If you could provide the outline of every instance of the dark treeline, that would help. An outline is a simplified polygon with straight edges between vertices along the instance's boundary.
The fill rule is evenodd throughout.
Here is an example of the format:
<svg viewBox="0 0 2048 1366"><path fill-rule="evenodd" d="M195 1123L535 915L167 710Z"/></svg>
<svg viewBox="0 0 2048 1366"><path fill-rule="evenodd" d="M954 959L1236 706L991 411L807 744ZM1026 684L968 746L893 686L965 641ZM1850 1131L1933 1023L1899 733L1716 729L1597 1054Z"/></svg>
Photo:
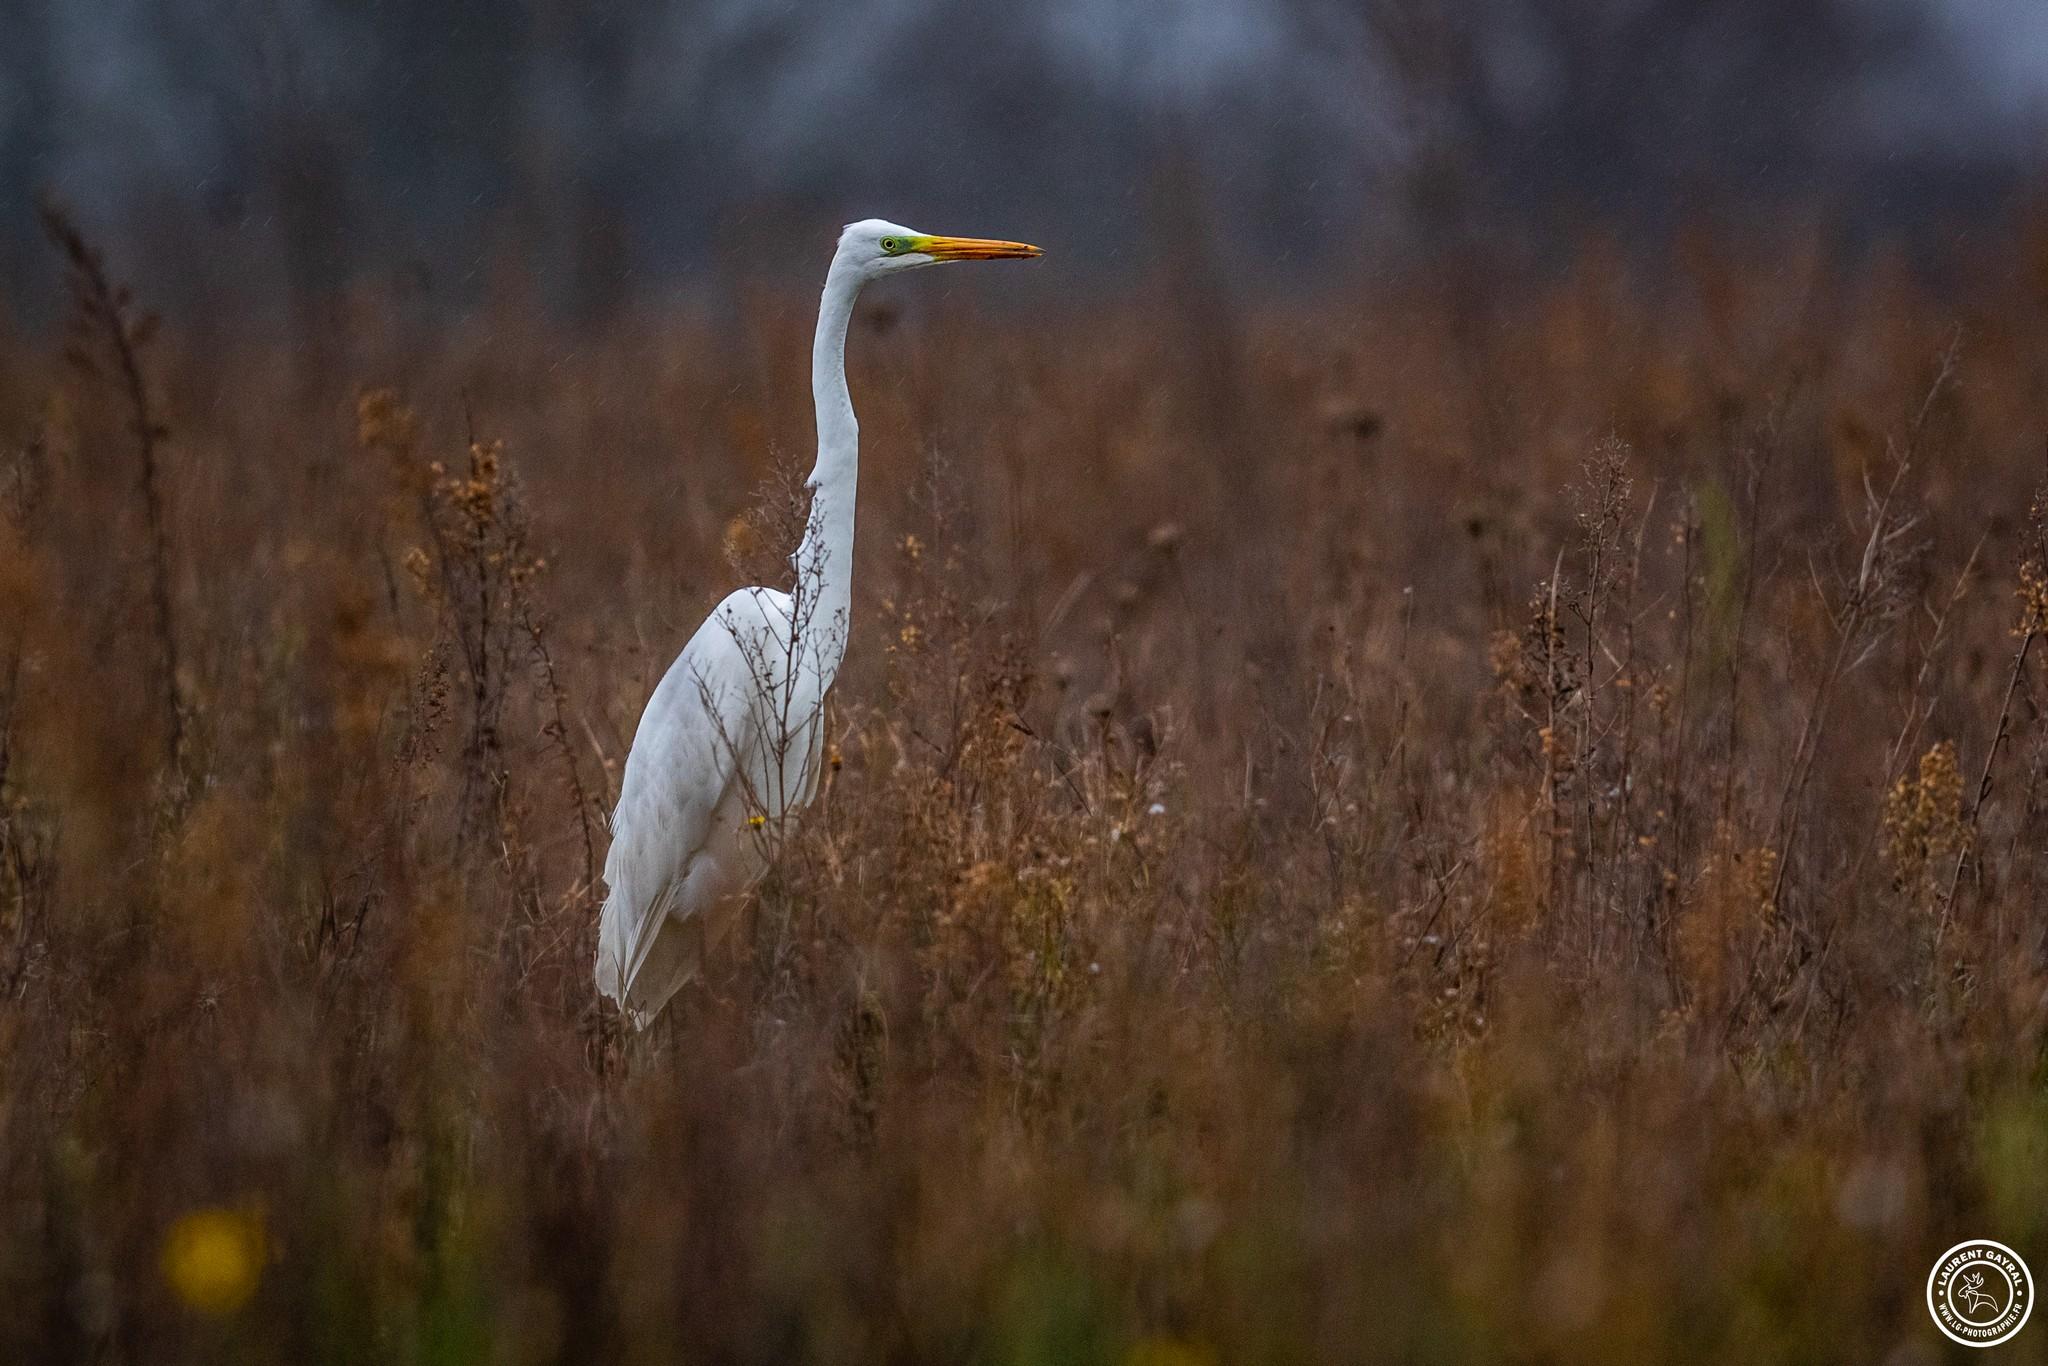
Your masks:
<svg viewBox="0 0 2048 1366"><path fill-rule="evenodd" d="M1542 241L1587 222L1652 233L1705 208L1814 200L1852 224L1926 226L1979 213L2023 178L2030 131L1992 106L1973 51L1924 4L1770 0L1205 0L1159 12L1086 0L1017 9L950 0L856 0L824 7L753 0L627 0L595 7L550 0L461 0L365 5L347 0L131 0L81 7L54 0L12 0L0 64L0 204L0 284L18 309L51 302L28 201L53 189L153 278L175 277L196 305L232 296L287 300L300 315L342 283L372 281L416 302L469 301L507 261L528 265L557 305L599 314L643 289L760 252L765 234L868 211L1049 239L1113 269L1145 255L1143 234L1187 218L1270 269L1319 265L1365 238L1440 246L1505 236Z"/></svg>

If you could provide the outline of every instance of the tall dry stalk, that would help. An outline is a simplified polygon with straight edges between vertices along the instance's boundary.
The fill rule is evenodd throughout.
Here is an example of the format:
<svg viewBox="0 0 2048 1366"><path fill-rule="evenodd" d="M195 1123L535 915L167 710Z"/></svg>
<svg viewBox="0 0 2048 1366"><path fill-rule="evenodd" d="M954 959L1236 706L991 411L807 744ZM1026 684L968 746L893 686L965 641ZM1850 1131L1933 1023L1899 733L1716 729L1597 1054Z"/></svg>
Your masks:
<svg viewBox="0 0 2048 1366"><path fill-rule="evenodd" d="M2036 492L2029 515L2033 544L2020 566L2018 592L2021 603L2020 618L2011 631L2019 639L2003 693L2000 709L1971 800L1965 828L1941 904L1937 942L1950 923L1967 859L1979 833L1984 808L1990 797L1995 762L2009 739L2014 703L2034 643L2048 628L2048 485Z"/></svg>
<svg viewBox="0 0 2048 1366"><path fill-rule="evenodd" d="M96 338L114 359L118 386L128 410L128 427L135 440L137 482L146 518L148 582L160 676L159 688L164 716L166 765L173 768L183 761L185 711L179 680L179 645L173 615L172 579L161 471L161 448L170 433L152 405L140 355L157 328L156 315L135 310L132 291L110 279L100 253L91 246L71 215L55 200L44 199L38 209L45 234L65 260L77 336L67 354L74 365L90 377L100 373L91 353Z"/></svg>

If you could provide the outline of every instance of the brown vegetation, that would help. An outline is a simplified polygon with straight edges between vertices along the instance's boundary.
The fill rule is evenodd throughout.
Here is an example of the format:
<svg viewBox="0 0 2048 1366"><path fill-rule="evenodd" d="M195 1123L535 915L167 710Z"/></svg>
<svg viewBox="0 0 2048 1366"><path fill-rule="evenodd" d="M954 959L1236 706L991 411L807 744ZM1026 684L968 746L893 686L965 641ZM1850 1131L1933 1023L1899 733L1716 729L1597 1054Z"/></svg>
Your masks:
<svg viewBox="0 0 2048 1366"><path fill-rule="evenodd" d="M808 457L808 286L759 287L725 320L678 306L580 332L546 323L508 287L474 323L416 337L350 301L346 376L304 376L279 347L143 324L62 221L81 323L73 346L0 340L0 1356L32 1361L1917 1361L1935 1350L1920 1286L1942 1247L1978 1235L2048 1258L2048 1108L2043 1071L2048 529L2034 498L2048 426L2048 254L2018 233L1937 290L1882 254L1845 269L1812 246L1696 238L1652 264L1591 246L1564 270L1393 283L1247 308L1166 283L1048 310L913 285L871 300L850 357L865 439L856 622L821 795L727 957L645 1037L622 1036L589 980L605 819L641 702L709 605L736 582L787 572L789 468ZM2006 1350L2040 1360L2048 1326Z"/></svg>

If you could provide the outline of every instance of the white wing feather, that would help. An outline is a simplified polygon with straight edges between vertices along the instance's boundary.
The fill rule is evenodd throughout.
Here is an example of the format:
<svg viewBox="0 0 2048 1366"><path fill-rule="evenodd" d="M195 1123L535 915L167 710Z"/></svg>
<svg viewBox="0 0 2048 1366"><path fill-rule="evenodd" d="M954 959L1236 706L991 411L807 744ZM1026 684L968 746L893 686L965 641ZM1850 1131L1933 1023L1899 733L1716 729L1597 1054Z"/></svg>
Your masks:
<svg viewBox="0 0 2048 1366"><path fill-rule="evenodd" d="M805 802L815 785L820 737L817 702L789 662L790 598L758 587L728 596L692 637L649 699L627 759L605 872L609 892L601 920L596 973L598 989L618 1003L634 1025L644 1025L699 968L704 951L723 931L731 908L767 866L768 826Z"/></svg>

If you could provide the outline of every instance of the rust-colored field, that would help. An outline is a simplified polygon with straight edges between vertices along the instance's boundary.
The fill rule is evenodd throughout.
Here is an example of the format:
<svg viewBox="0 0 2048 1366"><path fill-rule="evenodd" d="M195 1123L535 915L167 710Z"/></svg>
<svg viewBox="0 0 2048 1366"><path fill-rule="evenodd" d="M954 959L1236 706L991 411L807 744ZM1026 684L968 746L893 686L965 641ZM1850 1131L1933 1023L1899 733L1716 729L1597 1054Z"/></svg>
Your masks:
<svg viewBox="0 0 2048 1366"><path fill-rule="evenodd" d="M1026 296L917 282L872 292L850 348L863 460L855 618L822 794L713 972L642 1037L597 1008L590 972L607 814L642 701L704 612L730 587L787 574L792 488L810 458L808 277L572 328L500 289L467 323L405 326L373 298L336 300L317 352L177 317L157 332L75 253L71 333L0 340L0 1353L7 1361L797 1362L1921 1362L1939 1358L1921 1287L1943 1247L1994 1237L2047 1268L2048 544L2036 498L2048 435L2048 234L2012 231L1932 277L1880 252L1840 259L1809 240L1696 238L1636 260L1591 244L1557 270L1424 267L1306 299L1227 300L1168 276L1061 291L1052 255ZM2048 1325L2033 1324L2003 1359L2043 1360Z"/></svg>

